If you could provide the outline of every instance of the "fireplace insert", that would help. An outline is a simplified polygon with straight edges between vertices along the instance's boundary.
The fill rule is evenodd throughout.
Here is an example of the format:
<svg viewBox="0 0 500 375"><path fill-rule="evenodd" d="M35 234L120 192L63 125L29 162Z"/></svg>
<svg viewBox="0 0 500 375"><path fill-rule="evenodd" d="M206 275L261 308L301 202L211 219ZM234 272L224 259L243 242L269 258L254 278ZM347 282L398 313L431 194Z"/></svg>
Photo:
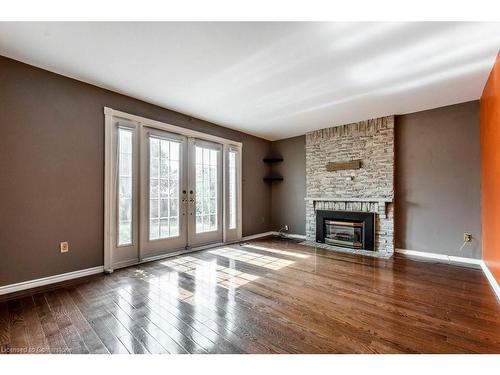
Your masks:
<svg viewBox="0 0 500 375"><path fill-rule="evenodd" d="M344 211L322 211L318 210L316 213L316 241L330 245L354 249L374 251L374 231L375 213Z"/></svg>
<svg viewBox="0 0 500 375"><path fill-rule="evenodd" d="M332 220L325 220L325 230L324 237L325 243L338 246L349 247L357 249L361 249L363 245L362 241L363 237L363 223L354 221L345 221L347 222Z"/></svg>

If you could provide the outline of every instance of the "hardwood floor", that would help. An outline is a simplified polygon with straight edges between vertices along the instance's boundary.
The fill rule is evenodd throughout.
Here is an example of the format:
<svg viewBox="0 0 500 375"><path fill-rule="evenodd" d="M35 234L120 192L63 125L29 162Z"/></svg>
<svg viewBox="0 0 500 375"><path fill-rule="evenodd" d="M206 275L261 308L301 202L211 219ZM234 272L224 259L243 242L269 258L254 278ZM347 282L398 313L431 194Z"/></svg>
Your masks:
<svg viewBox="0 0 500 375"><path fill-rule="evenodd" d="M99 276L84 283L0 303L0 353L13 353L500 353L500 307L481 270L425 261L420 261L401 256L386 260L336 253L299 245L293 241L274 238L202 251L119 270L110 275Z"/></svg>

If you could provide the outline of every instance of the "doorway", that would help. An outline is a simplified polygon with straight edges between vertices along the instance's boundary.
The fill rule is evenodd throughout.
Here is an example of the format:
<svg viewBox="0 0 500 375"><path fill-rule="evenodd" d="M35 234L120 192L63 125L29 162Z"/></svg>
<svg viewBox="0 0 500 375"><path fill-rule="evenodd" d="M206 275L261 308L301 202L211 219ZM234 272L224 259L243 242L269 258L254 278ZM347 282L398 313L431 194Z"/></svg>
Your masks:
<svg viewBox="0 0 500 375"><path fill-rule="evenodd" d="M212 245L241 240L241 143L142 118L106 108L106 129L105 220L105 269L109 271L141 262L181 253Z"/></svg>

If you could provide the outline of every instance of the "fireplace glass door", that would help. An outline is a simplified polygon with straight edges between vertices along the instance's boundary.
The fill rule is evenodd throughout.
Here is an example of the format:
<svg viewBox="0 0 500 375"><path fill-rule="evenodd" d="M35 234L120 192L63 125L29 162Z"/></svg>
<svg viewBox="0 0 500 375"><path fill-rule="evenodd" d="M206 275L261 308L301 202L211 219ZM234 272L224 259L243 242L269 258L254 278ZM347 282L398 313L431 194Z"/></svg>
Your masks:
<svg viewBox="0 0 500 375"><path fill-rule="evenodd" d="M357 249L363 249L363 222L347 221L325 220L325 243L332 245Z"/></svg>

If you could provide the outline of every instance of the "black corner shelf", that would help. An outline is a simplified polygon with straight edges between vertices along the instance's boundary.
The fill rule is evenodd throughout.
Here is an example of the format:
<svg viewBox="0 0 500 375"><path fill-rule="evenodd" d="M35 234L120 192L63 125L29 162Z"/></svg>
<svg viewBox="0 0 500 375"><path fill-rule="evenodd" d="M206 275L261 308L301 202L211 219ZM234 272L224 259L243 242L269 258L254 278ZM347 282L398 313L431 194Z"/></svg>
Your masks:
<svg viewBox="0 0 500 375"><path fill-rule="evenodd" d="M282 181L284 180L283 176L279 175L281 174L274 173L270 173L270 174L264 177L263 179L265 182L269 182Z"/></svg>
<svg viewBox="0 0 500 375"><path fill-rule="evenodd" d="M273 182L278 181L282 181L285 179L282 177L264 177L264 179L262 179L266 182Z"/></svg>
<svg viewBox="0 0 500 375"><path fill-rule="evenodd" d="M274 172L272 167L271 166L269 173L262 179L266 182L274 182L283 181L284 179L282 175L275 171ZM264 163L272 165L274 163L282 162L283 161L283 157L279 154L275 154L271 152L271 153L266 156L263 160Z"/></svg>
<svg viewBox="0 0 500 375"><path fill-rule="evenodd" d="M283 158L281 157L267 157L262 160L266 163L271 163L282 162L283 160Z"/></svg>

